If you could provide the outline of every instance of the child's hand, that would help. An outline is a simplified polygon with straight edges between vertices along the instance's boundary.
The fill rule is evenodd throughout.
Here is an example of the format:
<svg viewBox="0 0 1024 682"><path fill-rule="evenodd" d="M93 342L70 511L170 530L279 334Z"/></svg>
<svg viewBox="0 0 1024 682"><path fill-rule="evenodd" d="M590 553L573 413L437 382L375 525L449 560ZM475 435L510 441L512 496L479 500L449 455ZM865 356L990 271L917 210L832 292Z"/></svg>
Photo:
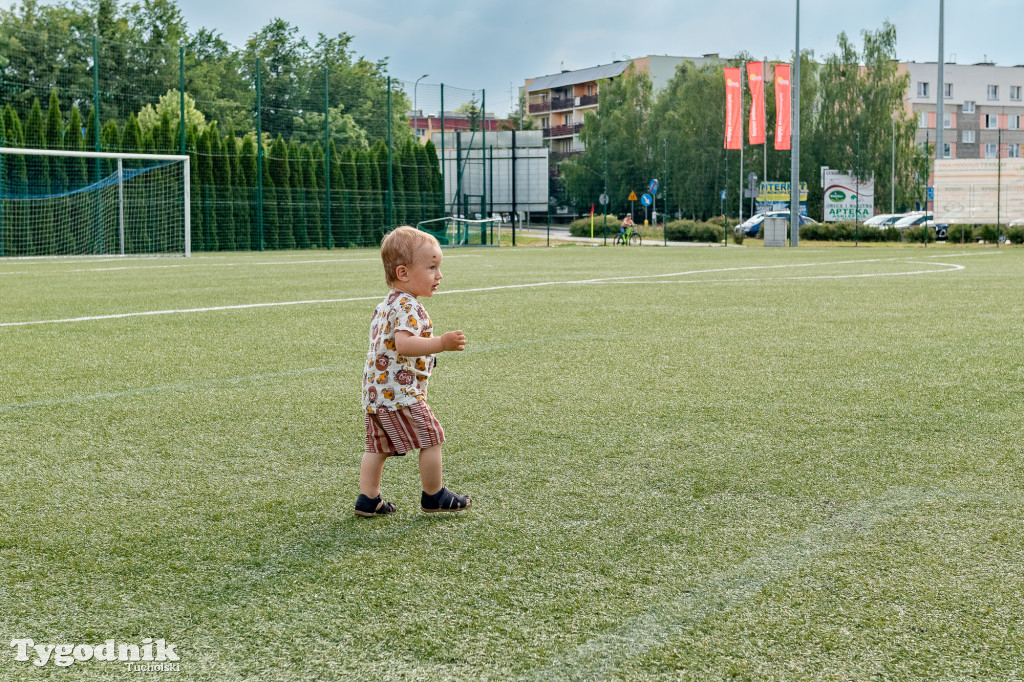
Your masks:
<svg viewBox="0 0 1024 682"><path fill-rule="evenodd" d="M444 351L461 351L465 349L466 343L466 337L462 330L457 330L455 331L447 332L441 336Z"/></svg>

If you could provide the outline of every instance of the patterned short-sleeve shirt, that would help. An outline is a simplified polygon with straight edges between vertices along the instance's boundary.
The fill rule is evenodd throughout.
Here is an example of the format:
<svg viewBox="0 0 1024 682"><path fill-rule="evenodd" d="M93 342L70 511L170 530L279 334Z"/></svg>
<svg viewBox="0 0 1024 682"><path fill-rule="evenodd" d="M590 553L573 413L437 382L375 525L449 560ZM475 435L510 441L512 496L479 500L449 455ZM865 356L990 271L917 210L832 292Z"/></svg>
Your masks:
<svg viewBox="0 0 1024 682"><path fill-rule="evenodd" d="M432 334L432 323L425 309L414 296L406 292L392 291L376 308L371 319L368 351L364 371L362 394L365 411L372 414L378 410L394 410L426 400L428 380L434 365L434 355L408 357L397 354L395 343L396 332L404 330L422 338L430 338Z"/></svg>

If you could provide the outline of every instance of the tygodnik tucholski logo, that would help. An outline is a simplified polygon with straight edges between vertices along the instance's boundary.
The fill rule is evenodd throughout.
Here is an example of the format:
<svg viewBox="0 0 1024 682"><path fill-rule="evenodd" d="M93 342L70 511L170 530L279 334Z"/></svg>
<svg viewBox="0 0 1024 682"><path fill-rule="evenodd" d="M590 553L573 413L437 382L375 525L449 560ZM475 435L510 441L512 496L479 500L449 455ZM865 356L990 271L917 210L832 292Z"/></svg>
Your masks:
<svg viewBox="0 0 1024 682"><path fill-rule="evenodd" d="M85 662L91 660L122 663L132 672L180 672L180 658L176 651L177 644L169 644L163 639L143 638L140 643L120 643L110 638L99 644L46 643L37 645L31 638L12 639L10 646L15 649L15 662L31 662L34 666L43 667L49 664L59 667L68 667L78 662Z"/></svg>

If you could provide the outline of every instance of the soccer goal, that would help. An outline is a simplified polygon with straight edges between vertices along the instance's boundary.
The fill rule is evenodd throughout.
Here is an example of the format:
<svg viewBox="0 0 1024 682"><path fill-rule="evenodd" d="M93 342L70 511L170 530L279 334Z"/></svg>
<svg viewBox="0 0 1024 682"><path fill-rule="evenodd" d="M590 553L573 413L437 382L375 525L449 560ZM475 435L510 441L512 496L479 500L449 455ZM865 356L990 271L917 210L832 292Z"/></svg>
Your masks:
<svg viewBox="0 0 1024 682"><path fill-rule="evenodd" d="M500 246L502 219L498 217L482 219L469 219L454 216L419 222L416 228L428 232L436 237L442 246L458 247L465 246Z"/></svg>
<svg viewBox="0 0 1024 682"><path fill-rule="evenodd" d="M128 154L7 148L0 147L0 257L28 257L82 255L190 255L190 233L189 156Z"/></svg>

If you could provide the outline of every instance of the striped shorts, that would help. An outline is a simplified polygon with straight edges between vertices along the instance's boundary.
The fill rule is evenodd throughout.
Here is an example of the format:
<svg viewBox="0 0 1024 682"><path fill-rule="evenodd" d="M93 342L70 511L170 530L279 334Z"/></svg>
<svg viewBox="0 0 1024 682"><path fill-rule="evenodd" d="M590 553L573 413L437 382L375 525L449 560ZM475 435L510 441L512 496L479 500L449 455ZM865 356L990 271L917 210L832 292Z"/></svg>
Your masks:
<svg viewBox="0 0 1024 682"><path fill-rule="evenodd" d="M425 401L420 401L413 405L395 410L379 410L375 413L367 413L365 417L366 435L366 451L399 456L405 455L409 450L426 448L442 444L445 439L443 428Z"/></svg>

